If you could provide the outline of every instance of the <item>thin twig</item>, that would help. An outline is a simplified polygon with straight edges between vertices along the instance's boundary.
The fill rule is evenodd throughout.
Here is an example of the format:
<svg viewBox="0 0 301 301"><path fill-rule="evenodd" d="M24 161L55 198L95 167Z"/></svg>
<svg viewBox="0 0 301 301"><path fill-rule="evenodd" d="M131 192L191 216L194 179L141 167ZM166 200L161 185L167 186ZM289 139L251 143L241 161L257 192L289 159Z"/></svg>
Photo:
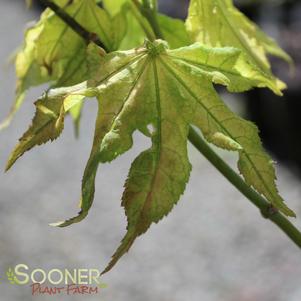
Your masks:
<svg viewBox="0 0 301 301"><path fill-rule="evenodd" d="M142 28L147 38L151 41L152 41L156 39L156 35L153 31L152 28L149 23L144 17L141 13L141 9L142 9L141 3L138 0L134 0L130 3L131 7L130 5L133 14L139 24Z"/></svg>
<svg viewBox="0 0 301 301"><path fill-rule="evenodd" d="M132 0L140 10L141 14L147 19L150 25L154 32L155 36L155 38L160 39L164 39L164 37L158 22L157 17L157 12L152 9L149 5L148 1L143 0L143 4L140 4L139 1L135 0Z"/></svg>
<svg viewBox="0 0 301 301"><path fill-rule="evenodd" d="M53 2L48 0L39 0L41 4L42 4L49 8L60 18L71 28L86 41L89 43L89 42L93 42L107 51L106 47L105 46L101 41L97 35L97 34L90 32L87 30L80 24L74 19L62 8L57 5Z"/></svg>

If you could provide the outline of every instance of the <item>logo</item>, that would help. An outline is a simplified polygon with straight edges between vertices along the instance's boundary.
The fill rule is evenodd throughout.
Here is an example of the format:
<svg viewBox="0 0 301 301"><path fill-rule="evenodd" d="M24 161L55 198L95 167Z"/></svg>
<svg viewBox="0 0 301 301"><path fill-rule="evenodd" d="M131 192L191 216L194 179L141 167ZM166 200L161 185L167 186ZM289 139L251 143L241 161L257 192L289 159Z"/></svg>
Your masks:
<svg viewBox="0 0 301 301"><path fill-rule="evenodd" d="M10 268L9 268L6 273L7 278L10 283L10 284L14 284L14 285L18 284L18 282L17 278L16 278L14 273L12 269Z"/></svg>
<svg viewBox="0 0 301 301"><path fill-rule="evenodd" d="M6 272L7 281L12 285L25 286L29 287L33 296L38 295L48 295L52 296L65 294L68 295L87 295L98 294L103 289L108 286L100 281L101 272L97 269L87 269L83 268L77 269L60 269L56 268L48 270L45 270L41 268L30 269L26 264L18 264L13 268L9 267Z"/></svg>

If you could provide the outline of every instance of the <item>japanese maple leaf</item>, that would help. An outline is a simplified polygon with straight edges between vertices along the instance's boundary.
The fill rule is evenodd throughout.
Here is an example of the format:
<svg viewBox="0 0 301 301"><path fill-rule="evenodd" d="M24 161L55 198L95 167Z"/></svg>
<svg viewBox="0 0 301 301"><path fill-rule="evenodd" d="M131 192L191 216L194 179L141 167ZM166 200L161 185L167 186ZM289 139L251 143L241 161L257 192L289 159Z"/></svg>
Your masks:
<svg viewBox="0 0 301 301"><path fill-rule="evenodd" d="M147 41L144 46L133 50L115 52L105 55L95 46L90 46L91 79L76 86L53 90L46 94L36 103L37 112L32 125L22 138L9 159L8 168L26 151L37 145L58 137L63 128L64 116L72 107L83 101L86 96L96 96L99 104L93 147L84 175L82 185L81 210L78 216L55 225L62 227L81 221L88 213L94 199L95 177L99 163L110 162L133 146L133 133L138 129L152 140L152 146L140 154L133 162L126 182L122 202L128 220L127 233L104 272L110 270L123 254L127 252L137 237L146 232L152 223L157 223L170 212L183 193L190 174L191 168L187 152L188 133L191 125L198 128L209 142L225 149L239 152L238 167L247 184L251 185L272 204L286 215L295 216L278 193L275 182L275 172L270 158L263 150L256 126L233 113L223 102L215 90L214 84L225 85L230 92L240 92L256 87L267 87L280 94L276 83L248 61L240 50L232 48L210 48L197 43L191 46L170 50L165 42L158 40L154 42Z"/></svg>

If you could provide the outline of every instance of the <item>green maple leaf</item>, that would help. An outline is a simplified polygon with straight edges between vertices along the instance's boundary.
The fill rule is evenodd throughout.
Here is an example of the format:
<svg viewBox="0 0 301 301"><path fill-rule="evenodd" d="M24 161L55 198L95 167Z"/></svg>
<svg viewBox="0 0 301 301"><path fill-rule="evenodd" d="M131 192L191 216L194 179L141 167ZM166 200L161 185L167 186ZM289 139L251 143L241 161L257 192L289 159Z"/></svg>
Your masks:
<svg viewBox="0 0 301 301"><path fill-rule="evenodd" d="M21 155L35 146L43 144L50 140L55 140L61 133L64 127L64 121L66 113L83 102L85 97L94 96L93 89L88 89L85 84L80 84L73 87L69 87L67 93L65 88L52 90L48 92L35 103L36 109L36 114L33 120L33 124L26 133L20 140L20 142L9 159L6 169L7 171Z"/></svg>
<svg viewBox="0 0 301 301"><path fill-rule="evenodd" d="M172 49L181 47L189 45L190 43L189 37L185 27L185 23L181 20L175 18L171 18L162 14L158 14L158 23L162 31L162 33L165 39L168 43L170 47Z"/></svg>
<svg viewBox="0 0 301 301"><path fill-rule="evenodd" d="M87 63L86 42L52 11L47 8L38 22L26 31L24 44L22 49L17 55L16 59L17 89L15 102L8 116L0 126L2 128L8 126L14 115L18 110L22 104L26 91L31 87L50 82L54 86L69 86L82 82L88 77L87 72ZM64 8L65 11L88 31L97 35L101 40L108 50L114 50L118 48L124 34L123 30L125 21L120 13L112 19L107 12L99 7L94 0L76 0L72 1L64 0L56 0L56 4ZM71 113L77 126L80 116L80 107L72 109Z"/></svg>
<svg viewBox="0 0 301 301"><path fill-rule="evenodd" d="M129 1L127 0L113 0L115 1L109 0L102 0L104 8L112 15L116 15L121 12L122 7Z"/></svg>
<svg viewBox="0 0 301 301"><path fill-rule="evenodd" d="M134 48L141 45L147 37L145 33L145 27L155 40L155 35L151 27L131 0L118 0L116 1L104 0L103 4L106 10L113 16L121 12L127 18L126 27L126 32L123 38L119 48L121 50L125 50ZM166 40L171 48L176 48L188 45L190 41L183 21L178 19L172 18L162 14L157 14L158 23Z"/></svg>
<svg viewBox="0 0 301 301"><path fill-rule="evenodd" d="M238 166L247 183L252 186L272 204L286 215L295 216L278 193L275 182L275 172L271 160L262 147L256 126L232 113L219 97L212 84L223 84L230 92L240 92L256 87L268 87L277 92L277 87L263 73L248 62L240 50L232 48L210 48L197 43L191 46L172 50L168 49L165 42L158 40L153 43L149 42L143 47L129 51L122 51L101 55L96 46L89 47L93 61L90 72L92 79L76 86L58 89L49 92L36 103L37 112L32 125L22 138L9 159L7 169L26 151L35 146L58 137L63 128L64 116L69 109L81 102L87 96L97 96L99 105L92 151L83 177L81 202L79 215L69 220L54 225L64 227L80 221L86 217L94 199L95 178L99 163L110 162L131 148L133 143L132 136L134 131L139 130L150 138L152 142L151 148L143 152L135 159L130 170L122 200L122 204L125 209L128 221L127 233L122 242L105 271L110 270L123 254L127 252L137 237L146 232L152 223L156 223L169 213L184 191L191 169L187 153L187 135L191 125L198 127L207 140L221 148L239 152Z"/></svg>
<svg viewBox="0 0 301 301"><path fill-rule="evenodd" d="M198 41L206 45L214 47L222 47L229 46L242 49L249 61L266 73L266 76L275 81L281 91L287 86L284 83L274 77L271 72L267 54L270 54L281 58L292 64L292 60L289 55L282 50L273 39L267 36L256 24L252 22L235 7L232 0L191 0L190 4L188 17L186 21L186 27L193 41Z"/></svg>
<svg viewBox="0 0 301 301"><path fill-rule="evenodd" d="M18 78L15 101L8 115L0 125L0 130L8 126L24 101L25 93L29 88L50 82L52 87L69 86L79 83L88 78L87 69L87 61L86 42L56 15L51 9L46 9L38 22L26 31L24 44L16 57L16 73ZM61 7L73 18L87 30L97 35L105 46L107 50L112 51L118 49L130 49L141 45L146 37L142 27L137 18L146 26L150 27L132 3L128 0L114 1L104 1L104 9L100 8L94 0L75 0L71 2L67 0L56 0L55 3ZM163 32L172 49L189 44L189 39L183 21L159 15L158 19ZM81 103L69 110L74 121L76 133L78 134L82 107Z"/></svg>

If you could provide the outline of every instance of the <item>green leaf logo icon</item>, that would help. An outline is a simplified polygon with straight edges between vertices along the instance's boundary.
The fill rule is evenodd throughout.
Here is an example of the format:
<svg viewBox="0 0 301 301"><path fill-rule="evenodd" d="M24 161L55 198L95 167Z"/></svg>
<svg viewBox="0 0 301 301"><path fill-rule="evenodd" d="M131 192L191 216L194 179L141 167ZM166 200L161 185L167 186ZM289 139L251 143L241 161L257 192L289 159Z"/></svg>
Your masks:
<svg viewBox="0 0 301 301"><path fill-rule="evenodd" d="M12 269L13 268L8 268L7 272L6 270L6 275L8 280L10 283L11 284L15 285L19 285L19 283Z"/></svg>

